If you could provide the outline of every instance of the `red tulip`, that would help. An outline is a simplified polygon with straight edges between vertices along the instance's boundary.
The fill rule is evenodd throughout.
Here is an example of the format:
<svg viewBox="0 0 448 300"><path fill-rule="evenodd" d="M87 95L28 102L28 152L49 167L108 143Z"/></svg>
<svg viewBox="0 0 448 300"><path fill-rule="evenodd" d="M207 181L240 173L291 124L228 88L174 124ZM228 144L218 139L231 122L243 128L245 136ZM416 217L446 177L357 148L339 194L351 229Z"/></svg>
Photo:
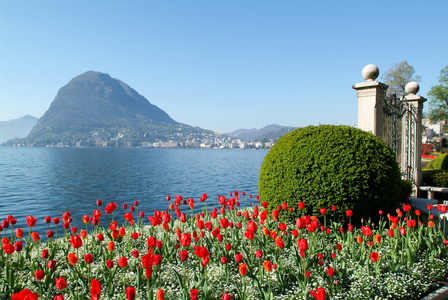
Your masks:
<svg viewBox="0 0 448 300"><path fill-rule="evenodd" d="M315 299L320 300L325 300L326 298L326 293L324 288L317 288L316 291L312 290L311 289L310 293Z"/></svg>
<svg viewBox="0 0 448 300"><path fill-rule="evenodd" d="M264 261L264 268L266 272L268 272L272 271L272 264L269 260L265 260L267 261Z"/></svg>
<svg viewBox="0 0 448 300"><path fill-rule="evenodd" d="M296 227L300 229L305 228L306 226L304 219L303 219L299 217L298 219L297 217L296 223Z"/></svg>
<svg viewBox="0 0 448 300"><path fill-rule="evenodd" d="M308 248L308 243L306 239L300 239L297 241L299 249L302 250L307 250Z"/></svg>
<svg viewBox="0 0 448 300"><path fill-rule="evenodd" d="M71 265L76 265L78 261L78 258L75 253L69 253L68 256L68 260Z"/></svg>
<svg viewBox="0 0 448 300"><path fill-rule="evenodd" d="M180 242L183 247L188 247L191 243L191 235L188 233L184 233L186 234L182 234L180 238Z"/></svg>
<svg viewBox="0 0 448 300"><path fill-rule="evenodd" d="M69 214L65 213L62 215L62 219L64 223L68 222L69 218Z"/></svg>
<svg viewBox="0 0 448 300"><path fill-rule="evenodd" d="M370 227L366 226L362 226L364 227L361 227L361 229L364 235L367 237L372 235L372 231Z"/></svg>
<svg viewBox="0 0 448 300"><path fill-rule="evenodd" d="M49 250L46 249L42 251L41 257L45 259L49 257Z"/></svg>
<svg viewBox="0 0 448 300"><path fill-rule="evenodd" d="M18 293L15 293L13 294L11 299L14 300L37 300L39 297L39 295L34 293L26 288Z"/></svg>
<svg viewBox="0 0 448 300"><path fill-rule="evenodd" d="M77 235L72 235L71 238L71 240L69 241L73 248L79 248L81 247L83 243L82 244L82 239Z"/></svg>
<svg viewBox="0 0 448 300"><path fill-rule="evenodd" d="M394 231L390 229L386 231L388 232L387 233L389 237L394 237Z"/></svg>
<svg viewBox="0 0 448 300"><path fill-rule="evenodd" d="M55 268L56 264L56 260L50 260L47 265L48 268L51 269Z"/></svg>
<svg viewBox="0 0 448 300"><path fill-rule="evenodd" d="M114 262L111 260L107 260L106 263L106 267L110 269L114 267Z"/></svg>
<svg viewBox="0 0 448 300"><path fill-rule="evenodd" d="M247 267L245 263L241 263L239 266L239 271L242 276L245 276L247 273Z"/></svg>
<svg viewBox="0 0 448 300"><path fill-rule="evenodd" d="M279 225L279 229L282 231L286 231L287 227L288 226L284 223L280 223Z"/></svg>
<svg viewBox="0 0 448 300"><path fill-rule="evenodd" d="M84 224L88 224L90 221L90 219L88 215L84 215L82 218Z"/></svg>
<svg viewBox="0 0 448 300"><path fill-rule="evenodd" d="M402 235L405 235L406 233L406 229L404 227L400 227L400 229L399 230Z"/></svg>
<svg viewBox="0 0 448 300"><path fill-rule="evenodd" d="M104 239L104 235L101 233L97 235L98 242L99 241L103 241Z"/></svg>
<svg viewBox="0 0 448 300"><path fill-rule="evenodd" d="M126 231L124 227L120 227L120 228L118 232L120 236L120 237L124 237L126 235Z"/></svg>
<svg viewBox="0 0 448 300"><path fill-rule="evenodd" d="M3 228L2 227L2 231L4 227L5 229L9 227L9 221L7 220L3 220L1 225Z"/></svg>
<svg viewBox="0 0 448 300"><path fill-rule="evenodd" d="M32 216L28 216L27 215L26 220L28 227L34 227L36 224L37 219Z"/></svg>
<svg viewBox="0 0 448 300"><path fill-rule="evenodd" d="M405 204L407 205L403 205L403 209L405 212L409 212L411 209L411 205Z"/></svg>
<svg viewBox="0 0 448 300"><path fill-rule="evenodd" d="M154 248L156 244L156 240L155 237L152 236L148 237L147 242L148 249L149 248Z"/></svg>
<svg viewBox="0 0 448 300"><path fill-rule="evenodd" d="M186 250L182 250L184 251L180 251L180 257L181 261L186 261L188 258L188 251Z"/></svg>
<svg viewBox="0 0 448 300"><path fill-rule="evenodd" d="M40 270L38 270L35 272L35 276L36 280L40 280L39 281L43 279L45 276L45 275L44 271Z"/></svg>
<svg viewBox="0 0 448 300"><path fill-rule="evenodd" d="M239 253L235 255L235 260L239 263L241 263L243 258L242 254L239 254Z"/></svg>
<svg viewBox="0 0 448 300"><path fill-rule="evenodd" d="M164 290L160 289L158 289L157 294L157 300L164 300L165 298L164 294Z"/></svg>
<svg viewBox="0 0 448 300"><path fill-rule="evenodd" d="M220 224L221 228L223 228L224 229L228 227L229 223L228 219L224 218L220 219Z"/></svg>
<svg viewBox="0 0 448 300"><path fill-rule="evenodd" d="M191 288L190 293L191 300L197 300L198 298L198 290L196 289L192 289Z"/></svg>
<svg viewBox="0 0 448 300"><path fill-rule="evenodd" d="M348 210L345 212L347 217L352 217L353 215L353 211L352 210Z"/></svg>
<svg viewBox="0 0 448 300"><path fill-rule="evenodd" d="M91 286L90 290L91 296L91 300L97 300L100 298L101 290L101 286L100 282L96 279L92 279L91 282Z"/></svg>
<svg viewBox="0 0 448 300"><path fill-rule="evenodd" d="M128 300L134 300L136 296L136 291L134 287L127 287L126 290L126 296Z"/></svg>
<svg viewBox="0 0 448 300"><path fill-rule="evenodd" d="M46 232L47 238L49 238L49 239L53 237L54 236L54 232L51 230Z"/></svg>
<svg viewBox="0 0 448 300"><path fill-rule="evenodd" d="M108 249L109 251L113 251L115 247L115 243L112 241L111 240L108 244Z"/></svg>
<svg viewBox="0 0 448 300"><path fill-rule="evenodd" d="M22 251L23 248L22 241L16 241L14 244L14 250L19 252Z"/></svg>
<svg viewBox="0 0 448 300"><path fill-rule="evenodd" d="M36 232L32 232L31 234L33 242L38 242L40 241L40 237L38 233Z"/></svg>
<svg viewBox="0 0 448 300"><path fill-rule="evenodd" d="M321 208L320 211L320 213L324 215L325 213L326 215L326 208Z"/></svg>
<svg viewBox="0 0 448 300"><path fill-rule="evenodd" d="M17 228L16 231L16 237L19 239L23 238L23 230L19 228Z"/></svg>
<svg viewBox="0 0 448 300"><path fill-rule="evenodd" d="M85 262L89 264L93 262L93 256L90 254L85 254L85 258L84 256Z"/></svg>
<svg viewBox="0 0 448 300"><path fill-rule="evenodd" d="M195 255L197 255L197 256L202 258L209 257L209 252L207 248L206 247L196 246L195 249Z"/></svg>
<svg viewBox="0 0 448 300"><path fill-rule="evenodd" d="M380 243L381 241L381 235L377 234L375 235L374 236L374 240L376 243Z"/></svg>
<svg viewBox="0 0 448 300"><path fill-rule="evenodd" d="M113 211L117 208L117 204L116 204L112 202L110 203L104 208L106 213L106 214L110 214L114 212Z"/></svg>
<svg viewBox="0 0 448 300"><path fill-rule="evenodd" d="M284 243L281 237L282 236L278 236L275 240L276 246L277 246L281 249L285 248L284 247Z"/></svg>
<svg viewBox="0 0 448 300"><path fill-rule="evenodd" d="M372 252L370 256L370 258L372 262L376 262L379 258L379 254L375 252Z"/></svg>
<svg viewBox="0 0 448 300"><path fill-rule="evenodd" d="M232 298L232 296L231 296L226 293L222 293L222 299L220 300L231 300Z"/></svg>
<svg viewBox="0 0 448 300"><path fill-rule="evenodd" d="M254 237L254 232L250 230L246 230L245 235L247 239L252 240Z"/></svg>
<svg viewBox="0 0 448 300"><path fill-rule="evenodd" d="M56 283L56 287L60 290L62 290L66 288L67 286L67 284L64 278L65 277L60 277L62 278L56 278L55 283Z"/></svg>
<svg viewBox="0 0 448 300"><path fill-rule="evenodd" d="M64 295L56 295L54 299L55 300L64 300Z"/></svg>
<svg viewBox="0 0 448 300"><path fill-rule="evenodd" d="M128 265L127 257L120 257L118 260L118 265L122 268L127 267Z"/></svg>

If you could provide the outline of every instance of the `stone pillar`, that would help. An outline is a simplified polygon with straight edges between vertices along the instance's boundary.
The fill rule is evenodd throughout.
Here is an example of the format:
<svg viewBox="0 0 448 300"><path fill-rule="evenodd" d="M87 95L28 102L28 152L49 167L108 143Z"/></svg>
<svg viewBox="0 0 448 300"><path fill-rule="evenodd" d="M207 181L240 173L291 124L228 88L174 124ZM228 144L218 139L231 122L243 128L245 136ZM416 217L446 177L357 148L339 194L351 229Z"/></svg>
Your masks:
<svg viewBox="0 0 448 300"><path fill-rule="evenodd" d="M363 68L362 75L366 81L352 86L357 91L358 105L358 128L363 130L372 132L375 135L382 139L383 137L383 101L388 85L375 81L379 74L379 70L377 66L370 64Z"/></svg>
<svg viewBox="0 0 448 300"><path fill-rule="evenodd" d="M414 165L414 169L410 177L415 179L415 184L417 188L421 184L422 180L421 154L422 152L422 116L423 104L427 99L416 94L419 90L419 86L417 82L409 82L405 87L405 92L409 95L405 96L408 103L413 105L415 107L417 115L415 116L416 120L415 128L414 132L408 132L408 134L413 134L414 144L406 147L413 147L406 150L414 153L413 157L409 157L414 160L411 164ZM405 163L405 159L402 159L402 172L408 167L404 165ZM403 133L404 133L406 124L405 123L405 119L403 119ZM403 137L402 152L405 148L405 140ZM408 111L407 114L411 114Z"/></svg>

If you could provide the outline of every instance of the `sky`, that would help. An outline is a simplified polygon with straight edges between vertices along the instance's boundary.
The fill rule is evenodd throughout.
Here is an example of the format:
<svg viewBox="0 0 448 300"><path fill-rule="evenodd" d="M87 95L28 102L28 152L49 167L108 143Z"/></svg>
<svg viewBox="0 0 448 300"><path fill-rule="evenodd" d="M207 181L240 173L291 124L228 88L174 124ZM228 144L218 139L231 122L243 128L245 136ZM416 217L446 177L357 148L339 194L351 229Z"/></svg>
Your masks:
<svg viewBox="0 0 448 300"><path fill-rule="evenodd" d="M323 124L357 125L357 97L352 85L364 81L360 72L366 64L374 64L379 67L380 76L396 63L406 60L422 78L419 95L426 97L428 90L437 83L440 70L448 64L448 17L448 1L368 1L210 0L204 1L196 0L132 1L104 0L50 1L0 0L0 121L15 119L28 114L39 118L46 112L58 91L73 78L89 70L103 72L123 81L179 122L223 133L243 128L261 128L270 124L299 127Z"/></svg>

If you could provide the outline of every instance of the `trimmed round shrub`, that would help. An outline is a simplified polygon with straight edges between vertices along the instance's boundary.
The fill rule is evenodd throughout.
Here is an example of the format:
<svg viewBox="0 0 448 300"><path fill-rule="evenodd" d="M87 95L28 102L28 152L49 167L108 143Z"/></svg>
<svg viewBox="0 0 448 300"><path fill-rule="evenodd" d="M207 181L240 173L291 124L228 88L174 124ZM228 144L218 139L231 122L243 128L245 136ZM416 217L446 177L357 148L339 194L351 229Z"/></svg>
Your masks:
<svg viewBox="0 0 448 300"><path fill-rule="evenodd" d="M448 154L444 154L438 156L431 161L430 162L427 166L426 169L435 170L447 170L448 168Z"/></svg>
<svg viewBox="0 0 448 300"><path fill-rule="evenodd" d="M261 200L269 202L269 210L271 211L284 203L293 208L293 213L289 209L280 211L281 216L293 220L304 214L317 214L322 207L331 212L332 205L336 206L336 215L342 216L346 210L351 210L358 216L377 218L380 209L385 213L394 211L400 201L402 187L399 167L391 148L371 133L347 126L321 125L297 129L281 137L266 156L260 171L259 190ZM305 211L299 211L298 202L304 202L306 206Z"/></svg>

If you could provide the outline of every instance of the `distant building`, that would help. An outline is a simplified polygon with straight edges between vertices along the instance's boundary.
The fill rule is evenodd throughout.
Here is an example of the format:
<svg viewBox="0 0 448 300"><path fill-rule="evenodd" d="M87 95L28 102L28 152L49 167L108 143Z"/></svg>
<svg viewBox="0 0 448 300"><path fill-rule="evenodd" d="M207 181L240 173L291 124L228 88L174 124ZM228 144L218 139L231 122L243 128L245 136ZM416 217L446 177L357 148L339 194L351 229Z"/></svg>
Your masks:
<svg viewBox="0 0 448 300"><path fill-rule="evenodd" d="M432 140L433 138L437 138L444 137L445 135L445 121L443 121L433 122L428 119L423 119L422 122L424 129L424 131L422 135L422 141L424 142L428 142Z"/></svg>
<svg viewBox="0 0 448 300"><path fill-rule="evenodd" d="M160 148L178 148L178 143L176 142L165 142L160 144Z"/></svg>

